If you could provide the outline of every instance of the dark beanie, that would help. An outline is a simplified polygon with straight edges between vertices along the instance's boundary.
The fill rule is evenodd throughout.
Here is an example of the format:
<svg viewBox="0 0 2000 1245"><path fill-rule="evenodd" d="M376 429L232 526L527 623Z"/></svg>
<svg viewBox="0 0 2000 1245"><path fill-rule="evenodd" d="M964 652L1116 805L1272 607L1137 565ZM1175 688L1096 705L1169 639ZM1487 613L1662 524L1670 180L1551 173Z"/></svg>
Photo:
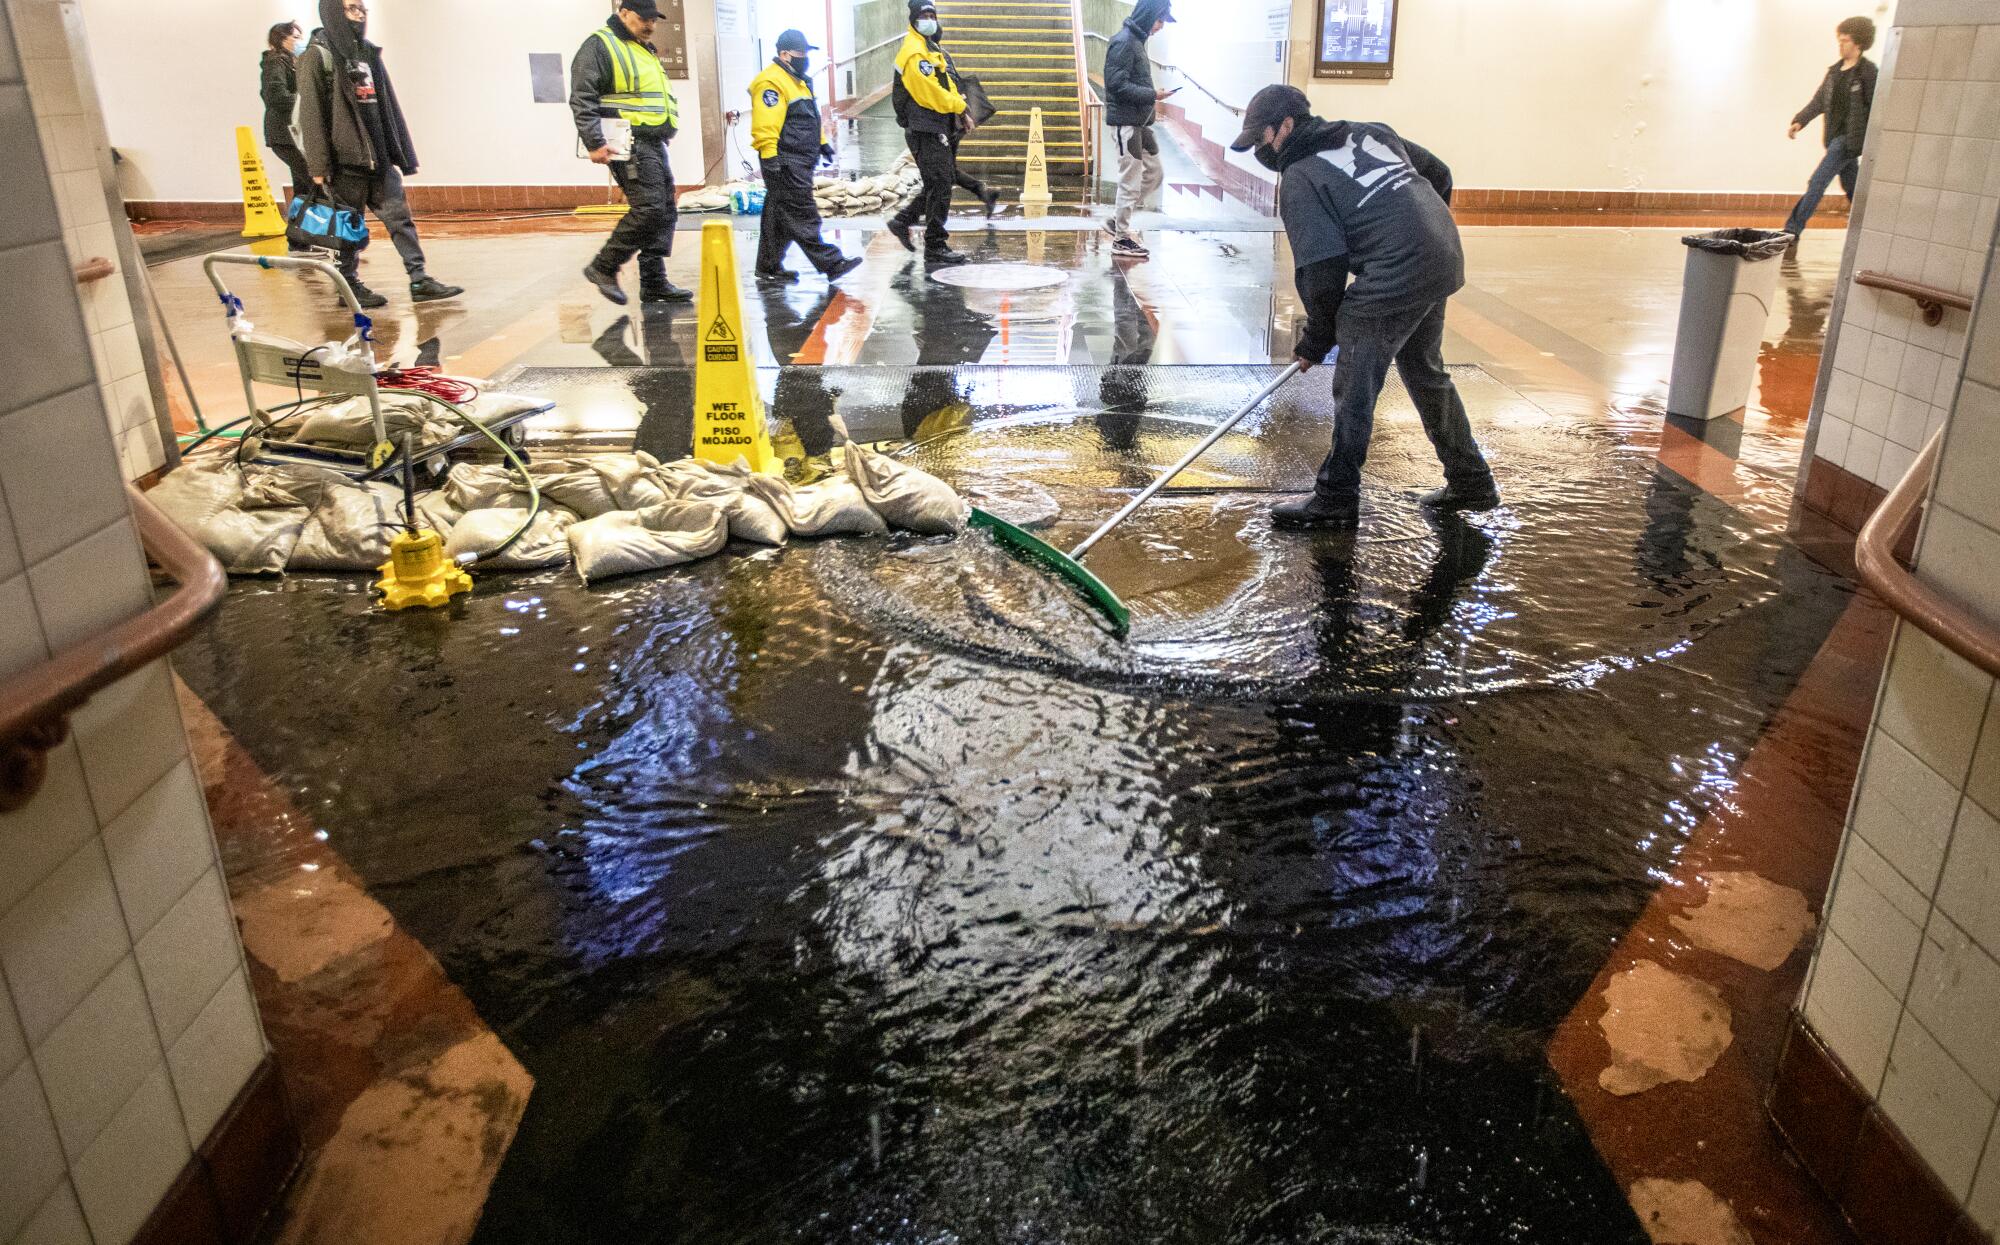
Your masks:
<svg viewBox="0 0 2000 1245"><path fill-rule="evenodd" d="M935 11L935 5L933 0L909 0L909 19L912 24L917 21L922 11L928 9Z"/></svg>

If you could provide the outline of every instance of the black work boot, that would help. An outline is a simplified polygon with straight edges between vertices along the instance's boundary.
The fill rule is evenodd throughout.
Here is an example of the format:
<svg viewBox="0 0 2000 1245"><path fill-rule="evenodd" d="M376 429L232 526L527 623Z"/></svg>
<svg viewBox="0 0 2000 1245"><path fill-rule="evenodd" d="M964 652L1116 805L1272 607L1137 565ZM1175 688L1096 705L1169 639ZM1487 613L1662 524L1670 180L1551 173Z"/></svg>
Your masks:
<svg viewBox="0 0 2000 1245"><path fill-rule="evenodd" d="M464 292L463 287L447 284L427 274L420 274L411 280L410 290L412 301L417 303L442 300L456 297Z"/></svg>
<svg viewBox="0 0 2000 1245"><path fill-rule="evenodd" d="M913 252L917 249L911 233L910 226L892 218L887 224L887 229L902 245L908 251Z"/></svg>
<svg viewBox="0 0 2000 1245"><path fill-rule="evenodd" d="M603 271L593 262L582 270L583 277L600 291L604 297L615 305L623 306L628 304L628 297L619 285L616 274Z"/></svg>
<svg viewBox="0 0 2000 1245"><path fill-rule="evenodd" d="M785 284L794 283L799 280L799 275L794 271L783 268L769 270L757 270L754 275L758 281Z"/></svg>
<svg viewBox="0 0 2000 1245"><path fill-rule="evenodd" d="M851 256L845 258L825 274L830 283L837 281L862 266L864 261L862 256Z"/></svg>
<svg viewBox="0 0 2000 1245"><path fill-rule="evenodd" d="M1471 485L1452 483L1422 495L1419 500L1422 506L1441 510L1486 511L1497 507L1502 503L1496 487L1490 478L1482 485Z"/></svg>
<svg viewBox="0 0 2000 1245"><path fill-rule="evenodd" d="M374 291L361 282L358 275L349 275L347 279L358 304L365 309L376 309L387 305L389 300L384 296Z"/></svg>
<svg viewBox="0 0 2000 1245"><path fill-rule="evenodd" d="M1334 530L1353 530L1359 523L1359 500L1333 501L1314 493L1276 504L1271 510L1271 520L1274 527Z"/></svg>

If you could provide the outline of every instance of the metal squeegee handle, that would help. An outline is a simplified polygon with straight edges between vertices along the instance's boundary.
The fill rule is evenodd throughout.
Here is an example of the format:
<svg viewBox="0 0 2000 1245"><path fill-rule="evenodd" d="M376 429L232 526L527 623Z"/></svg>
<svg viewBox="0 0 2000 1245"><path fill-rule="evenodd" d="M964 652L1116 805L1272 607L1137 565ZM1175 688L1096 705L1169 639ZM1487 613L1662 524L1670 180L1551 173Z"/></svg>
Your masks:
<svg viewBox="0 0 2000 1245"><path fill-rule="evenodd" d="M1295 360L1236 412L1212 430L1203 440L1132 499L1111 518L1072 549L1069 555L1072 560L1080 560L1100 539L1109 533L1195 461L1268 397L1300 371L1301 364Z"/></svg>

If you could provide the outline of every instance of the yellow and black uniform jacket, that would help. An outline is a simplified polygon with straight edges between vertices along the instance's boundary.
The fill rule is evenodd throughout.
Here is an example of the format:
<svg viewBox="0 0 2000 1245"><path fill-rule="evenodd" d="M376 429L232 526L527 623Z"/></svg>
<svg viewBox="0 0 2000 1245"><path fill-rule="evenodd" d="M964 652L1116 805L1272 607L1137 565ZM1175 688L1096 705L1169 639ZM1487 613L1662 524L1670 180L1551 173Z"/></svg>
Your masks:
<svg viewBox="0 0 2000 1245"><path fill-rule="evenodd" d="M821 147L828 142L812 85L776 59L750 82L752 144L762 159L784 158L811 163L819 158Z"/></svg>
<svg viewBox="0 0 2000 1245"><path fill-rule="evenodd" d="M910 132L949 134L958 130L958 115L965 113L966 103L957 83L953 66L937 43L911 28L894 58L896 72L892 91L894 107L899 124Z"/></svg>

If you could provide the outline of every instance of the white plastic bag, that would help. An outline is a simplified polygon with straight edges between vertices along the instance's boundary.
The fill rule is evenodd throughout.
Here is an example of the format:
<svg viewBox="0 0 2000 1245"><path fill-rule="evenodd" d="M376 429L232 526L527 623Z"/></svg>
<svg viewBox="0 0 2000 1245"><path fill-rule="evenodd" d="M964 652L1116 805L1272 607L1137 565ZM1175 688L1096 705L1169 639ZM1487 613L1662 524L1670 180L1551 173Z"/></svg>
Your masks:
<svg viewBox="0 0 2000 1245"><path fill-rule="evenodd" d="M445 554L454 560L468 553L480 555L477 565L490 569L511 570L535 569L562 564L569 555L565 532L577 520L574 511L545 504L521 537L501 555L489 556L491 551L504 543L530 513L525 507L501 507L469 510L456 522L445 544Z"/></svg>
<svg viewBox="0 0 2000 1245"><path fill-rule="evenodd" d="M567 535L576 569L584 583L699 560L722 550L729 536L726 516L721 508L709 502L696 500L671 500L637 511L615 511L571 525Z"/></svg>
<svg viewBox="0 0 2000 1245"><path fill-rule="evenodd" d="M895 460L850 442L846 447L846 470L870 505L893 527L924 534L941 535L963 532L971 507L950 485L919 468Z"/></svg>

